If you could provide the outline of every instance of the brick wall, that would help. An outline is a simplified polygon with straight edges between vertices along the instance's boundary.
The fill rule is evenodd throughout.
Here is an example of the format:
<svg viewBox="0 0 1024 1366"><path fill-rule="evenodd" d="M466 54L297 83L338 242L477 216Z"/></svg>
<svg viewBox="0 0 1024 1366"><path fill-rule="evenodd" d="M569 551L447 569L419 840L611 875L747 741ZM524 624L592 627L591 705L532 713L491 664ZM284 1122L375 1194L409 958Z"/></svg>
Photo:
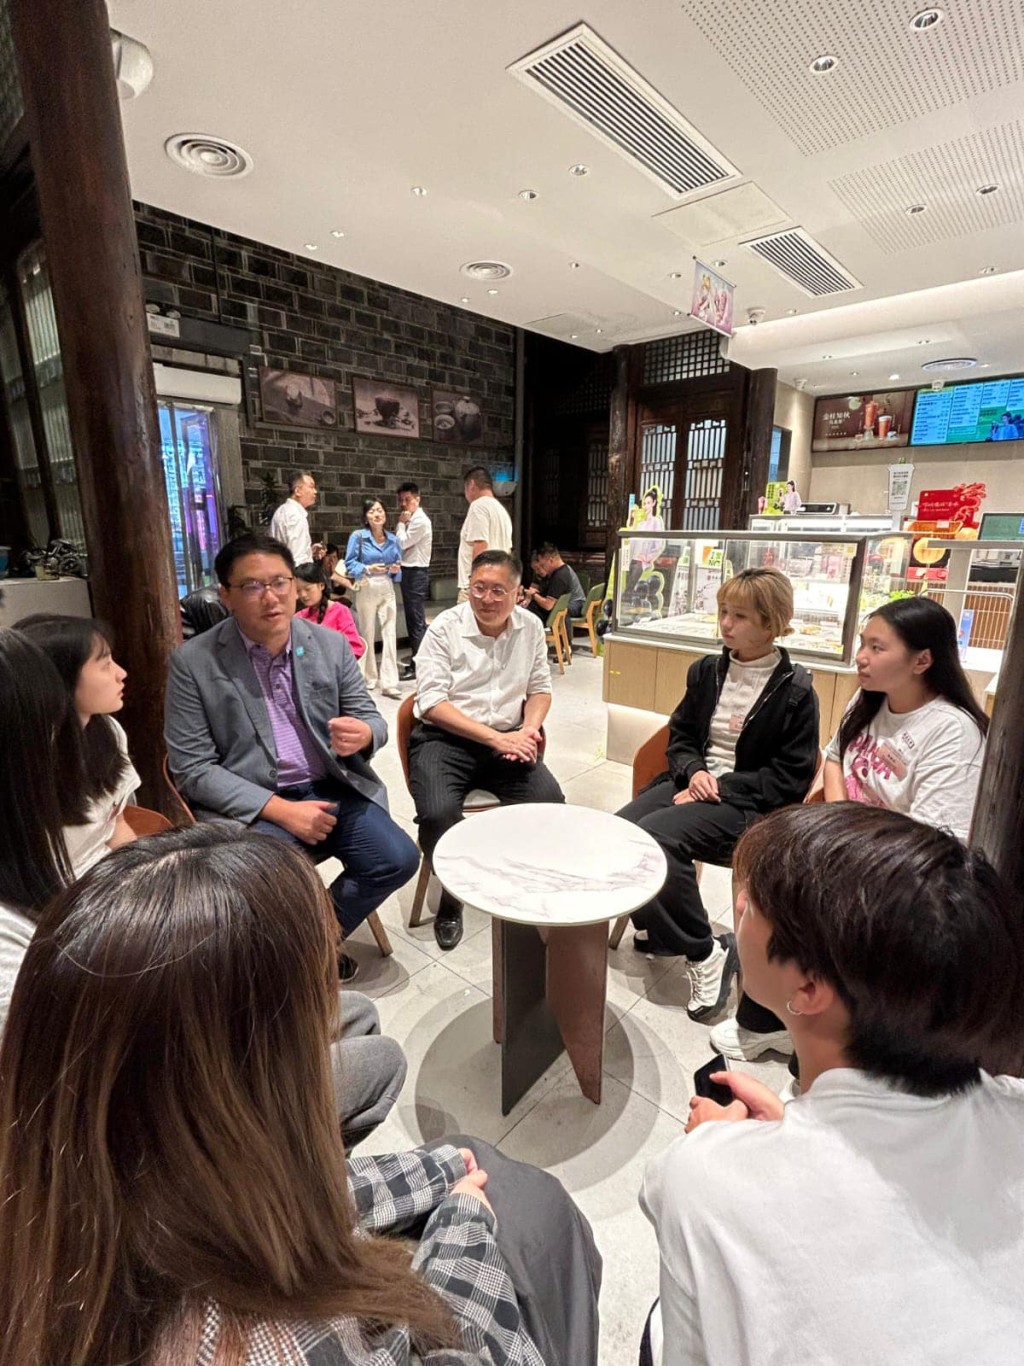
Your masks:
<svg viewBox="0 0 1024 1366"><path fill-rule="evenodd" d="M367 495L381 496L389 512L395 505L394 489L404 479L414 479L421 487L424 505L434 521L434 572L454 573L458 531L466 509L460 476L467 466L512 463L514 436L514 330L465 311L194 222L148 206L136 204L136 222L147 295L177 307L183 315L248 328L259 334L267 365L330 378L339 384L339 425L327 433L311 428L270 426L258 420L259 406L251 369L246 376L246 411L242 414L241 445L246 498L255 523L266 470L281 487L288 471L296 466L314 469L321 494L310 520L316 533L338 541L360 523L361 501ZM350 388L353 374L414 386L420 397L420 439L356 434ZM432 387L469 393L481 400L486 426L482 444L455 448L433 441L429 395Z"/></svg>

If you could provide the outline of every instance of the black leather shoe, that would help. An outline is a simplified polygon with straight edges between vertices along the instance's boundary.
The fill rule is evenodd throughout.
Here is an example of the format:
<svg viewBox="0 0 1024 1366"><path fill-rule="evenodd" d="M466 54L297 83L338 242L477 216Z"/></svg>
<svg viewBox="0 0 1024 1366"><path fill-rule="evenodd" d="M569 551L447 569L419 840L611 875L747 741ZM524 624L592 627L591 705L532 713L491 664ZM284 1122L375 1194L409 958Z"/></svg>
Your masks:
<svg viewBox="0 0 1024 1366"><path fill-rule="evenodd" d="M434 923L434 936L439 947L444 951L449 951L455 948L463 936L463 928L462 907L460 903L446 894L438 910Z"/></svg>
<svg viewBox="0 0 1024 1366"><path fill-rule="evenodd" d="M404 666L400 674L400 681L410 681L415 680L416 674L415 665L411 663Z"/></svg>

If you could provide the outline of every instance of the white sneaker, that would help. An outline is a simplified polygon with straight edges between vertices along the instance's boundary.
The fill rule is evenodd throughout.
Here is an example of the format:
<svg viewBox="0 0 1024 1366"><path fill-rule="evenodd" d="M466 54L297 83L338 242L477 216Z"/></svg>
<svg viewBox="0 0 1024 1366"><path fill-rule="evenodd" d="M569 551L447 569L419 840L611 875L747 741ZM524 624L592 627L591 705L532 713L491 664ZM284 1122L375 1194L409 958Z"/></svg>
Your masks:
<svg viewBox="0 0 1024 1366"><path fill-rule="evenodd" d="M792 1041L787 1030L758 1033L740 1026L734 1016L715 1025L710 1034L710 1043L715 1051L733 1060L752 1061L758 1058L761 1054L770 1050L789 1055L794 1051Z"/></svg>
<svg viewBox="0 0 1024 1366"><path fill-rule="evenodd" d="M714 949L707 959L700 962L686 961L685 970L690 983L690 999L687 1005L687 1015L695 1021L702 1021L719 1013L725 1006L734 977L738 969L738 957L734 935L726 934L715 940Z"/></svg>
<svg viewBox="0 0 1024 1366"><path fill-rule="evenodd" d="M400 689L396 687L384 687L382 690L382 696L392 699L400 699L402 696Z"/></svg>

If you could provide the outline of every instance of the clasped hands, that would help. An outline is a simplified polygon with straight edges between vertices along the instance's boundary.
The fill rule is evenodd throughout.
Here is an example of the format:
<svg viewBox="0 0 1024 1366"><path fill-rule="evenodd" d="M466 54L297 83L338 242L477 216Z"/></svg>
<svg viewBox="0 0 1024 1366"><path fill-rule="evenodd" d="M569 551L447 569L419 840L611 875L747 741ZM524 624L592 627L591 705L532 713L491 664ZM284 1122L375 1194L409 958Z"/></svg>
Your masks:
<svg viewBox="0 0 1024 1366"><path fill-rule="evenodd" d="M784 1105L779 1096L766 1085L745 1073L725 1071L711 1074L711 1081L727 1086L734 1096L728 1105L723 1106L707 1097L691 1097L689 1104L689 1117L684 1130L688 1134L702 1123L714 1121L777 1120L782 1117Z"/></svg>
<svg viewBox="0 0 1024 1366"><path fill-rule="evenodd" d="M539 729L525 724L521 729L507 732L494 731L491 746L502 757L510 761L528 763L537 763L541 734Z"/></svg>
<svg viewBox="0 0 1024 1366"><path fill-rule="evenodd" d="M704 769L693 774L687 788L676 793L673 798L673 804L682 804L695 801L704 801L714 803L721 803L718 781L714 775Z"/></svg>

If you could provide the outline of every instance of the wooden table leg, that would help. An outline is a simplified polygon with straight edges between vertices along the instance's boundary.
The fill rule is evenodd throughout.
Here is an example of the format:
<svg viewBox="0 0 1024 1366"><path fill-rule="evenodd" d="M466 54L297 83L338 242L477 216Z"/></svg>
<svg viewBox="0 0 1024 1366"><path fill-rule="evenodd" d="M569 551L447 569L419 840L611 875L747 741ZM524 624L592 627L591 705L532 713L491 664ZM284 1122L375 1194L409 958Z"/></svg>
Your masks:
<svg viewBox="0 0 1024 1366"><path fill-rule="evenodd" d="M547 949L536 927L495 919L495 974L500 960L501 998L499 1007L497 974L495 980L495 1025L499 1011L502 1049L502 1114L506 1115L564 1049L557 1019L549 1007L547 996Z"/></svg>
<svg viewBox="0 0 1024 1366"><path fill-rule="evenodd" d="M561 1036L577 1076L582 1093L598 1105L601 1099L603 1067L604 1020L607 984L608 931L606 922L595 925L553 928L548 931L547 956L547 1002L558 1023Z"/></svg>

